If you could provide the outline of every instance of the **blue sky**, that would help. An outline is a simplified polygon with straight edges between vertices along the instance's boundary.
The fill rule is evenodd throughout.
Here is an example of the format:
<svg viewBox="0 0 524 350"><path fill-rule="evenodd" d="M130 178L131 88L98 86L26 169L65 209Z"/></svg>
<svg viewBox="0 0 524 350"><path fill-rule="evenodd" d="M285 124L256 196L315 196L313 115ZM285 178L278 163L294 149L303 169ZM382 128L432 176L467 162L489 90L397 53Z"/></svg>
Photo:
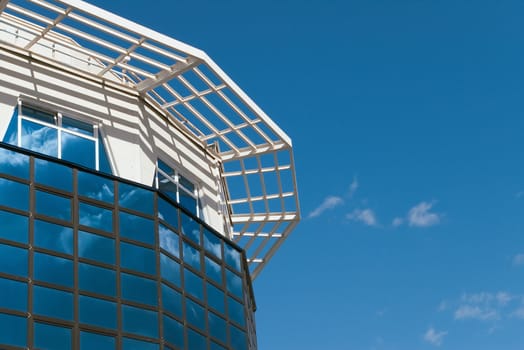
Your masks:
<svg viewBox="0 0 524 350"><path fill-rule="evenodd" d="M260 350L319 349L391 350L432 349L517 350L524 345L524 187L524 117L524 29L522 1L440 1L418 0L388 1L323 1L317 0L231 1L159 0L152 2L95 0L95 4L205 50L293 139L302 210L304 219L256 281L258 337Z"/></svg>

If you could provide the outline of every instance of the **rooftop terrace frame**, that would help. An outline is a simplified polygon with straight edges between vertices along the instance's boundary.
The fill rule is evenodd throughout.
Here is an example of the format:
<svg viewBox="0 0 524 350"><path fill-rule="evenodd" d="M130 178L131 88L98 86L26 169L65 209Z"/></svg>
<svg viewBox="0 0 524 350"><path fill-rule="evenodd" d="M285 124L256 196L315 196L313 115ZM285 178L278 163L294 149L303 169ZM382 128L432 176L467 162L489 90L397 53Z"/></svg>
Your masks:
<svg viewBox="0 0 524 350"><path fill-rule="evenodd" d="M256 278L300 220L300 211L294 160L291 140L211 58L203 51L80 0L0 0L0 47L26 56L31 60L58 68L138 95L154 107L185 135L209 150L223 166L222 179L227 189L222 200L229 210L233 231L231 238L245 250L252 277Z"/></svg>

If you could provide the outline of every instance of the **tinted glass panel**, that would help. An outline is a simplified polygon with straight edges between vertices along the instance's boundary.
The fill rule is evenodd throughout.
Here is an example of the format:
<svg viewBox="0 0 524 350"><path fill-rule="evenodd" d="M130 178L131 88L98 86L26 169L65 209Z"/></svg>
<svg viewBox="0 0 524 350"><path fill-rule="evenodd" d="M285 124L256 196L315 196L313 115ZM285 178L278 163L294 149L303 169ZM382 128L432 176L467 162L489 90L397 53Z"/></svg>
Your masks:
<svg viewBox="0 0 524 350"><path fill-rule="evenodd" d="M180 348L184 348L184 341L183 326L177 321L169 317L164 315L163 317L164 335L165 339L170 343Z"/></svg>
<svg viewBox="0 0 524 350"><path fill-rule="evenodd" d="M122 343L123 347L121 348L124 350L157 350L159 349L159 345L157 344L146 342L128 338L123 338Z"/></svg>
<svg viewBox="0 0 524 350"><path fill-rule="evenodd" d="M207 293L208 303L209 307L210 307L224 314L225 312L225 305L224 292L209 283L207 283Z"/></svg>
<svg viewBox="0 0 524 350"><path fill-rule="evenodd" d="M112 239L98 235L80 231L78 232L79 248L79 256L85 258L94 260L110 264L115 264L115 241Z"/></svg>
<svg viewBox="0 0 524 350"><path fill-rule="evenodd" d="M200 244L200 225L192 218L185 214L181 212L182 226L182 233L189 238L195 242L195 243Z"/></svg>
<svg viewBox="0 0 524 350"><path fill-rule="evenodd" d="M157 294L157 286L156 281L128 274L123 273L121 274L122 294L123 299L149 305L156 306L158 297Z"/></svg>
<svg viewBox="0 0 524 350"><path fill-rule="evenodd" d="M54 326L48 324L40 323L34 323L34 342L35 348L43 350L67 350L71 349L72 341L71 330L67 328Z"/></svg>
<svg viewBox="0 0 524 350"><path fill-rule="evenodd" d="M220 259L222 258L221 241L221 239L207 229L204 229L204 247L207 251L211 253Z"/></svg>
<svg viewBox="0 0 524 350"><path fill-rule="evenodd" d="M72 321L73 319L73 294L71 293L53 289L39 286L33 286L34 299L33 306L35 314L40 315Z"/></svg>
<svg viewBox="0 0 524 350"><path fill-rule="evenodd" d="M27 211L29 208L29 188L27 185L17 182L1 178L0 179L0 205L2 205L18 209Z"/></svg>
<svg viewBox="0 0 524 350"><path fill-rule="evenodd" d="M0 278L0 308L3 308L21 311L27 311L27 284L25 283L2 278Z"/></svg>
<svg viewBox="0 0 524 350"><path fill-rule="evenodd" d="M24 317L13 316L0 313L0 343L8 345L24 347L26 346L27 332L27 319Z"/></svg>
<svg viewBox="0 0 524 350"><path fill-rule="evenodd" d="M197 215L197 200L193 197L181 189L179 192L179 202L181 206L189 210L192 214Z"/></svg>
<svg viewBox="0 0 524 350"><path fill-rule="evenodd" d="M34 276L36 280L62 285L68 287L73 287L73 263L71 260L40 253L35 252L34 257Z"/></svg>
<svg viewBox="0 0 524 350"><path fill-rule="evenodd" d="M222 276L222 269L221 265L220 265L211 259L207 257L205 257L205 265L206 273L207 277L217 282L217 283L222 284L223 279Z"/></svg>
<svg viewBox="0 0 524 350"><path fill-rule="evenodd" d="M71 199L46 192L36 191L35 195L36 207L36 212L44 215L67 221L71 221Z"/></svg>
<svg viewBox="0 0 524 350"><path fill-rule="evenodd" d="M80 322L92 325L94 325L106 328L116 329L117 325L117 308L116 303L96 298L81 295L79 298L79 316Z"/></svg>
<svg viewBox="0 0 524 350"><path fill-rule="evenodd" d="M211 335L212 336L221 341L224 343L227 343L227 325L226 321L222 318L216 315L211 312L208 312L208 317L209 331Z"/></svg>
<svg viewBox="0 0 524 350"><path fill-rule="evenodd" d="M230 328L231 336L231 348L234 350L247 350L247 338L245 332L244 332L239 329L235 327L231 326Z"/></svg>
<svg viewBox="0 0 524 350"><path fill-rule="evenodd" d="M17 242L24 243L28 244L28 219L27 217L3 211L0 211L0 238L6 239Z"/></svg>
<svg viewBox="0 0 524 350"><path fill-rule="evenodd" d="M80 202L79 205L79 221L80 225L88 226L109 232L113 232L113 224L112 211L101 207L95 206Z"/></svg>
<svg viewBox="0 0 524 350"><path fill-rule="evenodd" d="M58 157L58 143L57 145L58 132L56 129L26 120L22 120L22 133L21 146L27 149L54 157Z"/></svg>
<svg viewBox="0 0 524 350"><path fill-rule="evenodd" d="M68 130L74 131L88 136L93 136L93 125L78 120L63 116L62 119L62 127Z"/></svg>
<svg viewBox="0 0 524 350"><path fill-rule="evenodd" d="M104 294L110 296L116 296L116 271L83 263L79 263L78 267L79 279L79 288L82 290L89 291L95 293Z"/></svg>
<svg viewBox="0 0 524 350"><path fill-rule="evenodd" d="M53 124L54 126L55 122L55 117L53 113L41 110L40 108L34 108L24 103L24 104L21 109L21 115L42 121L46 123Z"/></svg>
<svg viewBox="0 0 524 350"><path fill-rule="evenodd" d="M245 322L244 309L243 305L239 303L230 297L228 297L228 310L230 319L234 321L238 324L242 326L245 326Z"/></svg>
<svg viewBox="0 0 524 350"><path fill-rule="evenodd" d="M0 173L4 173L26 179L30 178L29 177L29 157L23 154L7 150L7 149L0 148Z"/></svg>
<svg viewBox="0 0 524 350"><path fill-rule="evenodd" d="M181 284L180 267L179 263L163 254L160 255L161 271L161 275L165 280L178 286Z"/></svg>
<svg viewBox="0 0 524 350"><path fill-rule="evenodd" d="M35 180L37 183L71 192L72 190L72 169L63 165L56 163L40 159L35 159Z"/></svg>
<svg viewBox="0 0 524 350"><path fill-rule="evenodd" d="M226 280L227 290L231 293L235 295L241 299L243 295L242 290L242 279L237 275L227 269L226 270Z"/></svg>
<svg viewBox="0 0 524 350"><path fill-rule="evenodd" d="M120 206L149 214L153 214L153 192L144 189L136 186L120 183L119 186L119 200Z"/></svg>
<svg viewBox="0 0 524 350"><path fill-rule="evenodd" d="M73 254L73 229L71 228L62 226L39 220L34 220L34 240L35 246L67 254Z"/></svg>
<svg viewBox="0 0 524 350"><path fill-rule="evenodd" d="M91 140L75 135L71 134L67 132L62 132L61 137L62 155L62 159L68 161L73 162L91 169L96 169L96 162L95 158L96 154L95 149L95 141Z"/></svg>
<svg viewBox="0 0 524 350"><path fill-rule="evenodd" d="M202 278L201 278L187 269L184 269L185 287L186 292L187 292L196 297L202 300L203 298L203 285Z"/></svg>
<svg viewBox="0 0 524 350"><path fill-rule="evenodd" d="M119 213L120 221L120 236L143 242L147 244L154 245L155 241L154 221L141 217L129 214L122 212Z"/></svg>
<svg viewBox="0 0 524 350"><path fill-rule="evenodd" d="M188 348L192 350L207 350L207 348L206 339L200 334L190 329L188 329Z"/></svg>
<svg viewBox="0 0 524 350"><path fill-rule="evenodd" d="M189 244L185 242L183 242L183 258L185 263L189 265L190 265L197 270L200 270L200 252Z"/></svg>
<svg viewBox="0 0 524 350"><path fill-rule="evenodd" d="M227 349L211 341L210 344L210 350L225 350Z"/></svg>
<svg viewBox="0 0 524 350"><path fill-rule="evenodd" d="M84 172L78 171L78 192L80 195L88 197L93 199L110 203L113 203L114 199L114 191L113 182L110 180L99 176Z"/></svg>
<svg viewBox="0 0 524 350"><path fill-rule="evenodd" d="M204 308L189 299L186 298L186 313L187 321L191 324L203 330L206 328L205 312Z"/></svg>
<svg viewBox="0 0 524 350"><path fill-rule="evenodd" d="M158 197L158 217L162 220L166 221L167 223L173 227L178 229L178 212L177 208L172 205L168 202Z"/></svg>
<svg viewBox="0 0 524 350"><path fill-rule="evenodd" d="M225 260L228 265L234 268L238 271L240 272L241 270L241 256L240 252L230 245L230 244L226 242L224 243L225 255Z"/></svg>
<svg viewBox="0 0 524 350"><path fill-rule="evenodd" d="M125 268L134 270L154 275L156 272L156 264L155 253L153 250L133 245L125 242L120 242L121 266Z"/></svg>
<svg viewBox="0 0 524 350"><path fill-rule="evenodd" d="M162 283L162 299L163 309L177 316L181 317L183 316L182 307L182 297L180 293Z"/></svg>
<svg viewBox="0 0 524 350"><path fill-rule="evenodd" d="M159 227L159 241L160 247L176 257L180 257L179 248L179 237L176 233L164 226L160 224Z"/></svg>
<svg viewBox="0 0 524 350"><path fill-rule="evenodd" d="M114 350L116 345L115 338L108 336L81 331L80 334L80 350L91 350L95 349L98 350Z"/></svg>
<svg viewBox="0 0 524 350"><path fill-rule="evenodd" d="M19 248L6 245L0 244L0 271L11 274L26 277L28 272L28 263L27 250Z"/></svg>
<svg viewBox="0 0 524 350"><path fill-rule="evenodd" d="M156 338L158 337L158 324L157 313L150 311L126 305L122 305L122 311L123 331L126 332L133 333L149 337Z"/></svg>

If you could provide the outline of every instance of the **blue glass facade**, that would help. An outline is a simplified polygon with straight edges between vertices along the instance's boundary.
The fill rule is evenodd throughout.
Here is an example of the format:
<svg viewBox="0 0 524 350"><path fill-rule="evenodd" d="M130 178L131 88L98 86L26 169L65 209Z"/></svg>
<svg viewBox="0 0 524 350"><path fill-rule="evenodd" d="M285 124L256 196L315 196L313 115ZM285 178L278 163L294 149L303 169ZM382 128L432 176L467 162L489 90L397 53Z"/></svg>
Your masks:
<svg viewBox="0 0 524 350"><path fill-rule="evenodd" d="M256 348L253 314L254 304L243 252L196 217L156 190L4 144L0 146L0 348L19 349L153 349L220 349L246 350Z"/></svg>

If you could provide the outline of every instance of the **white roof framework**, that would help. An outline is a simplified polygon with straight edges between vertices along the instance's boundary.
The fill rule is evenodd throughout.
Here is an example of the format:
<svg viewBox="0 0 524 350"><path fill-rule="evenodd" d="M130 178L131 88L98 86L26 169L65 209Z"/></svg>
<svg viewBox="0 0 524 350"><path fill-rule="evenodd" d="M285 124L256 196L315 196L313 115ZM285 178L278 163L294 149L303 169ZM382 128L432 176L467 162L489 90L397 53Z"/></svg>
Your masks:
<svg viewBox="0 0 524 350"><path fill-rule="evenodd" d="M245 250L254 279L297 224L300 218L298 196L291 140L228 76L219 66L202 51L169 37L79 0L0 0L0 45L14 47L51 64L134 89L150 103L163 111L174 124L187 131L204 145L215 145L224 167L223 178L229 189L225 200L231 211L231 219L234 225L233 239Z"/></svg>

